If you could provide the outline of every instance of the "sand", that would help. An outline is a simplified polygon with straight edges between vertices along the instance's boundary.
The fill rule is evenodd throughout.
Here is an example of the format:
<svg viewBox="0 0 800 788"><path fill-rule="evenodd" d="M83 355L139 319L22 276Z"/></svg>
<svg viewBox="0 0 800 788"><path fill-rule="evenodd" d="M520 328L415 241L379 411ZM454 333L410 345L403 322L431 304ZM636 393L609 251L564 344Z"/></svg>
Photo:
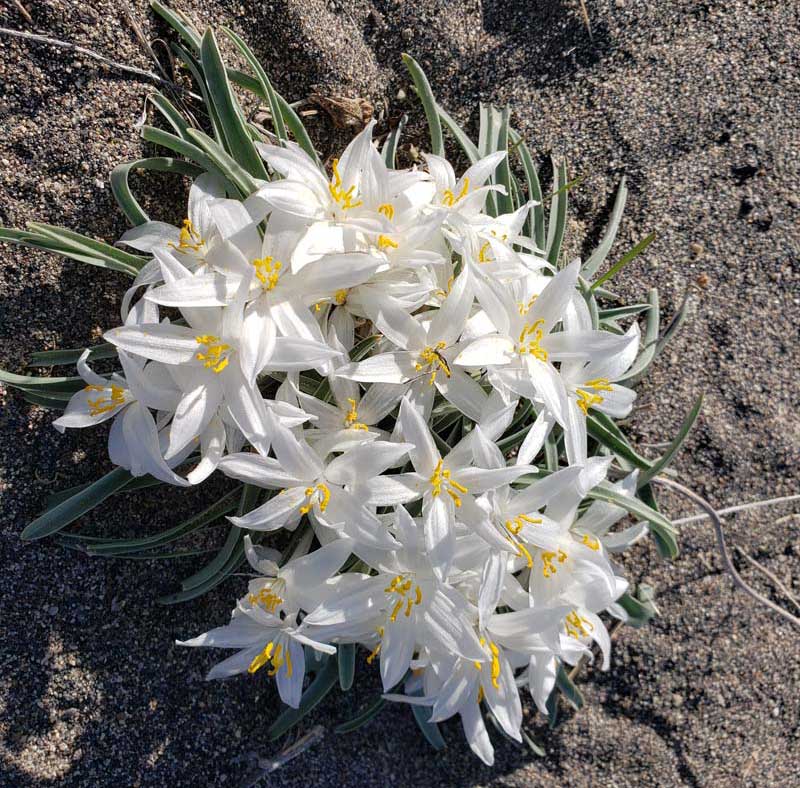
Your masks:
<svg viewBox="0 0 800 788"><path fill-rule="evenodd" d="M405 110L412 112L411 141L425 143L419 106L396 95L410 92L399 54L408 50L426 67L440 102L475 132L478 99L511 104L519 127L539 156L567 155L572 175L586 178L571 196L568 248L585 255L602 232L619 177L627 174L631 193L615 257L653 229L659 240L619 277L618 290L638 301L654 283L670 316L690 289L691 319L682 334L658 361L628 429L644 445L669 439L699 391L707 394L702 420L675 467L680 477L719 505L797 492L800 437L798 428L800 156L799 9L793 2L587 2L593 36L589 38L577 2L505 2L261 0L196 0L180 4L200 23L228 23L251 42L282 92L294 100L315 92L369 98L381 123ZM172 642L224 621L243 580L232 578L203 599L165 609L154 601L199 565L192 559L169 562L110 562L66 550L51 542L22 544L17 536L52 491L95 478L107 469L104 430L59 435L50 425L53 416L0 389L0 491L3 515L0 548L0 783L4 786L156 786L241 785L249 770L248 753L275 754L286 742L271 744L263 736L279 705L268 682L247 677L210 685L201 679L215 656L177 648ZM456 722L442 726L449 747L437 754L420 739L408 709L392 707L356 735L336 736L330 729L376 693L375 676L365 669L354 693L329 698L300 728L326 727L324 740L262 783L274 786L719 786L800 784L799 655L797 632L733 591L721 568L708 525L697 523L682 529L682 555L673 566L660 562L650 546L630 558L631 575L657 586L660 617L648 630L621 630L610 672L588 669L579 682L589 703L550 732L528 704L525 725L546 750L546 758L525 754L496 736L497 764L488 770L469 753ZM0 223L19 227L27 220L47 221L113 241L127 227L107 188L110 168L147 151L134 130L149 85L61 51L4 38L0 56ZM0 366L19 372L30 351L88 344L115 321L123 278L40 253L3 246L0 267ZM33 25L9 1L0 12L0 24L77 42L131 65L152 67L113 0L23 0ZM800 592L800 521L784 506L727 520L729 538ZM224 479L192 493L167 492L148 500L123 496L92 514L87 523L117 535L148 532L178 520L226 487ZM183 184L146 178L147 206L162 219L180 219ZM168 34L140 0L131 9L149 39ZM321 146L332 146L331 123L322 115L311 121ZM683 502L664 497L665 507L675 516L691 511ZM769 587L738 557L744 575L766 592Z"/></svg>

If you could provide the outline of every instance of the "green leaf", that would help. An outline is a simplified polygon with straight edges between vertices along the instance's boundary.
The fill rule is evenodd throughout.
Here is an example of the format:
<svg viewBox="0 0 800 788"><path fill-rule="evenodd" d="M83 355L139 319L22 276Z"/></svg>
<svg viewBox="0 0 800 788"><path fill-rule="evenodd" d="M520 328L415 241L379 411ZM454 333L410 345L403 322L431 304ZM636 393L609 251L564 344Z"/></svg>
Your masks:
<svg viewBox="0 0 800 788"><path fill-rule="evenodd" d="M635 628L642 628L653 618L657 615L657 610L654 604L650 600L642 601L633 596L627 591L615 601L623 608L628 615L628 619L625 623Z"/></svg>
<svg viewBox="0 0 800 788"><path fill-rule="evenodd" d="M620 270L637 257L655 240L656 235L654 231L641 240L603 275L596 280L591 286L593 289L614 277Z"/></svg>
<svg viewBox="0 0 800 788"><path fill-rule="evenodd" d="M442 736L437 723L430 722L430 717L433 711L430 707L413 704L411 704L411 709L416 722L426 740L435 750L439 751L445 748L446 744Z"/></svg>
<svg viewBox="0 0 800 788"><path fill-rule="evenodd" d="M203 71L202 65L197 57L179 44L172 42L171 48L175 55L185 66L189 71L202 96L202 105L205 110L209 120L214 139L219 145L224 145L224 133L217 109L212 99ZM182 135L188 139L188 126Z"/></svg>
<svg viewBox="0 0 800 788"><path fill-rule="evenodd" d="M65 393L70 395L85 387L86 383L79 377L44 377L21 375L5 371L0 369L0 382L22 390L30 390L43 394Z"/></svg>
<svg viewBox="0 0 800 788"><path fill-rule="evenodd" d="M337 648L337 657L340 688L344 691L349 691L353 684L355 673L355 668L356 648L355 644L350 643L348 644L340 644Z"/></svg>
<svg viewBox="0 0 800 788"><path fill-rule="evenodd" d="M275 740L287 732L316 707L333 688L336 684L338 679L337 661L335 656L330 656L325 663L301 698L299 709L288 708L284 710L267 730L267 735L270 740Z"/></svg>
<svg viewBox="0 0 800 788"><path fill-rule="evenodd" d="M188 136L207 156L213 163L214 168L220 172L226 179L234 184L243 197L248 196L258 189L258 184L246 169L245 169L208 135L196 129L189 129Z"/></svg>
<svg viewBox="0 0 800 788"><path fill-rule="evenodd" d="M546 250L548 261L554 266L558 267L559 260L565 232L567 215L568 189L563 188L567 183L567 172L566 161L562 160L558 167L553 161L554 177L554 189L551 201L548 225Z"/></svg>
<svg viewBox="0 0 800 788"><path fill-rule="evenodd" d="M128 180L131 171L139 169L143 170L176 173L194 178L200 175L203 171L196 165L186 161L167 157L155 157L142 159L117 165L112 171L110 177L111 188L117 203L132 225L137 226L149 221L149 216L140 205L131 191Z"/></svg>
<svg viewBox="0 0 800 788"><path fill-rule="evenodd" d="M147 98L156 108L172 127L176 134L186 140L186 132L190 126L178 110L164 95L157 91L148 94Z"/></svg>
<svg viewBox="0 0 800 788"><path fill-rule="evenodd" d="M680 307L673 317L665 330L656 343L655 354L655 358L659 355L678 332L682 326L688 315L689 300L687 293L682 302Z"/></svg>
<svg viewBox="0 0 800 788"><path fill-rule="evenodd" d="M598 246L583 266L581 274L589 281L596 273L605 260L615 240L624 210L628 192L626 185L626 178L623 177L618 188L615 200L605 233Z"/></svg>
<svg viewBox="0 0 800 788"><path fill-rule="evenodd" d="M458 123L437 103L437 112L441 120L455 139L466 155L472 165L479 160L478 148L474 144Z"/></svg>
<svg viewBox="0 0 800 788"><path fill-rule="evenodd" d="M584 704L584 699L582 694L575 685L564 667L563 663L559 663L556 679L556 685L567 700L576 710L580 710Z"/></svg>
<svg viewBox="0 0 800 788"><path fill-rule="evenodd" d="M666 558L673 559L678 556L678 548L675 528L667 518L641 501L637 498L626 496L614 490L608 482L602 482L588 493L588 497L617 505L632 514L650 523L650 530L661 556Z"/></svg>
<svg viewBox="0 0 800 788"><path fill-rule="evenodd" d="M387 702L382 696L378 696L375 700L366 705L351 719L335 727L334 732L338 734L350 733L359 729L368 723L382 711Z"/></svg>
<svg viewBox="0 0 800 788"><path fill-rule="evenodd" d="M27 366L32 367L66 366L76 364L86 348L77 348L38 352L31 354ZM87 360L91 361L117 357L117 347L109 343L103 343L91 348Z"/></svg>
<svg viewBox="0 0 800 788"><path fill-rule="evenodd" d="M25 528L20 536L24 540L32 540L39 539L57 532L94 508L132 479L130 472L122 468L115 469L65 501L44 513Z"/></svg>
<svg viewBox="0 0 800 788"><path fill-rule="evenodd" d="M181 11L174 11L156 0L151 0L150 6L156 14L166 21L168 25L174 29L184 41L190 45L195 51L199 50L201 41L199 34L194 26L189 22L187 17Z"/></svg>
<svg viewBox="0 0 800 788"><path fill-rule="evenodd" d="M631 368L623 375L617 379L618 384L630 380L630 385L634 385L643 375L655 357L659 334L660 318L659 298L657 288L652 288L648 294L648 302L651 307L646 316L646 325L642 351Z"/></svg>
<svg viewBox="0 0 800 788"><path fill-rule="evenodd" d="M640 303L626 306L602 310L599 311L599 316L601 320L615 320L621 318L639 314L652 308L651 304L647 303Z"/></svg>
<svg viewBox="0 0 800 788"><path fill-rule="evenodd" d="M509 158L507 154L497 167L495 174L495 182L506 187L507 195L496 193L497 207L499 215L510 213L514 210L513 199L513 191ZM510 111L508 107L503 107L500 114L496 144L496 150L503 150L508 151L509 137L509 127Z"/></svg>
<svg viewBox="0 0 800 788"><path fill-rule="evenodd" d="M673 460L687 438L697 419L701 410L703 402L703 395L701 394L695 402L692 408L684 420L678 432L662 456L648 469L640 475L638 482L639 487L643 486L666 468Z"/></svg>
<svg viewBox="0 0 800 788"><path fill-rule="evenodd" d="M408 117L405 113L400 119L396 127L389 134L383 147L382 156L386 167L392 169L396 169L396 154L400 137L408 120Z"/></svg>
<svg viewBox="0 0 800 788"><path fill-rule="evenodd" d="M232 91L212 28L207 28L201 41L201 61L211 99L220 120L225 140L225 148L232 158L242 166L252 177L267 181L267 174L262 160L247 129L239 103Z"/></svg>
<svg viewBox="0 0 800 788"><path fill-rule="evenodd" d="M622 434L600 418L602 414L591 413L586 420L588 434L619 457L629 462L634 466L642 470L648 470L653 464L634 450Z"/></svg>
<svg viewBox="0 0 800 788"><path fill-rule="evenodd" d="M233 31L226 26L222 26L223 32L228 36L248 62L253 70L260 87L269 105L276 137L281 141L288 139L285 124L277 96L267 75L260 62L245 41Z"/></svg>
<svg viewBox="0 0 800 788"><path fill-rule="evenodd" d="M445 155L442 131L437 105L427 78L419 64L408 53L403 53L402 58L411 76L424 110L430 130L431 142L431 152L436 155L441 156Z"/></svg>
<svg viewBox="0 0 800 788"><path fill-rule="evenodd" d="M539 249L544 251L546 243L545 236L545 226L542 191L537 171L531 154L523 139L515 130L510 128L508 134L513 147L519 154L525 174L528 187L528 195L529 199L537 202L529 215L527 224L529 237L534 241Z"/></svg>

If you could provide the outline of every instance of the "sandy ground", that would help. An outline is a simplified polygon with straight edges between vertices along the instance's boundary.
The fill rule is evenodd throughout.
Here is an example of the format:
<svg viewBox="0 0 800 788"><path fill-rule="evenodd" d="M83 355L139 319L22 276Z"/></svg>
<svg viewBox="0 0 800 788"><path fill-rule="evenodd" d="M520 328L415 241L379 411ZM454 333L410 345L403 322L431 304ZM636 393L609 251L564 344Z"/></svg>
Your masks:
<svg viewBox="0 0 800 788"><path fill-rule="evenodd" d="M800 145L797 3L756 1L588 2L594 39L589 40L576 2L401 0L187 0L181 5L201 23L228 22L251 42L280 89L294 100L313 90L367 97L379 108L419 110L395 99L408 86L398 53L408 50L426 66L440 101L474 129L477 99L511 103L521 130L537 152L567 154L573 175L586 176L572 201L569 243L584 254L601 234L618 177L627 173L632 192L616 255L654 228L659 241L618 279L626 297L639 299L654 282L669 315L692 286L692 320L644 385L630 433L643 444L668 440L698 392L708 393L702 422L676 467L682 478L720 505L798 491L798 440ZM245 678L210 685L201 680L214 655L179 649L172 642L224 621L242 580L232 579L203 599L165 609L154 601L195 568L194 562L104 562L45 543L22 545L17 533L40 510L47 493L95 478L107 468L103 432L59 435L49 426L53 416L0 389L0 490L3 516L0 549L0 783L4 786L159 786L240 785L248 772L247 752L276 753L262 734L277 710L277 696L266 682ZM419 739L408 709L393 707L356 735L333 734L263 783L275 786L591 786L790 786L800 784L800 653L796 632L731 591L706 524L685 527L680 561L665 566L647 546L630 559L631 574L658 586L661 616L648 630L622 630L610 672L587 671L580 682L590 704L551 733L528 708L528 729L548 750L545 759L523 754L497 737L497 765L488 770L469 754L456 723L443 727L449 748L437 754ZM27 220L49 221L113 241L126 228L106 185L111 167L144 151L133 128L149 85L40 45L4 40L0 52L0 223L17 227ZM115 320L122 279L39 253L3 247L0 271L0 365L19 371L29 350L86 345ZM125 62L150 67L114 0L23 0L34 21L28 24L9 1L2 5L0 24L76 41ZM726 524L731 539L800 591L800 521L785 507L732 519ZM223 480L202 491L156 496L146 505L124 496L91 515L90 522L120 536L163 527L218 494ZM375 677L365 671L362 684L344 699L328 699L302 729L348 717L376 691ZM151 210L166 219L180 219L181 183L148 182ZM167 34L139 0L132 11L149 37ZM688 512L680 501L664 500L675 516ZM331 139L325 119L315 122L320 139Z"/></svg>

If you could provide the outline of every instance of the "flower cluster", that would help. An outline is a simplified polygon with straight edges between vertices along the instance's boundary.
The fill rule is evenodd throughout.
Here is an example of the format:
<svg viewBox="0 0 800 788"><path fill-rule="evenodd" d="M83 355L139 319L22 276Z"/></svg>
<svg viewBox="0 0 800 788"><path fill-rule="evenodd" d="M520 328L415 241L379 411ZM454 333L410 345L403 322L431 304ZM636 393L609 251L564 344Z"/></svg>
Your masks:
<svg viewBox="0 0 800 788"><path fill-rule="evenodd" d="M150 221L126 233L121 242L152 256L123 300L122 325L104 334L117 349L123 373L104 378L79 361L86 387L73 396L57 427L84 427L112 419L108 453L115 464L175 485L197 485L215 471L268 491L254 509L230 520L245 531L245 553L256 574L228 623L183 644L239 650L211 670L211 678L263 670L274 677L283 702L298 707L308 658L352 642L366 647L366 663L377 664L389 698L430 707L431 722L459 715L470 747L488 764L494 759L482 714L484 704L508 736L520 740L522 686L543 711L562 663L573 665L597 645L607 668L611 641L600 613L626 617L617 601L628 587L611 556L643 536L646 524L611 532L625 511L607 502L584 503L588 492L605 479L612 456L588 457L586 419L591 411L624 418L636 395L620 383L639 351L639 327L619 332L598 329L581 290L578 260L556 271L523 230L532 202L507 215L491 216L485 204L504 188L490 181L505 152L479 159L459 178L446 159L429 154L424 168L389 170L373 144L371 123L325 171L294 143L257 145L273 177L243 201L229 198L213 173L196 178L181 228ZM259 543L266 531L307 529L288 561ZM552 430L563 438L567 466L549 471L534 464ZM521 413L533 423L512 460L497 443L509 429L525 423ZM636 472L614 484L619 495L635 494Z"/></svg>

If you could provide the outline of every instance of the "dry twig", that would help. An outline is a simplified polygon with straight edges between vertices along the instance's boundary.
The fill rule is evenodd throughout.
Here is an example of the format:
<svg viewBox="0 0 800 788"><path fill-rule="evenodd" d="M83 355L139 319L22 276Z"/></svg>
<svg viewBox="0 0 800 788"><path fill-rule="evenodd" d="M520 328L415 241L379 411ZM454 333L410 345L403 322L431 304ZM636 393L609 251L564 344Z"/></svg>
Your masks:
<svg viewBox="0 0 800 788"><path fill-rule="evenodd" d="M18 0L13 0L14 4L19 12L28 23L32 25L33 23L33 19L28 11L22 3Z"/></svg>

